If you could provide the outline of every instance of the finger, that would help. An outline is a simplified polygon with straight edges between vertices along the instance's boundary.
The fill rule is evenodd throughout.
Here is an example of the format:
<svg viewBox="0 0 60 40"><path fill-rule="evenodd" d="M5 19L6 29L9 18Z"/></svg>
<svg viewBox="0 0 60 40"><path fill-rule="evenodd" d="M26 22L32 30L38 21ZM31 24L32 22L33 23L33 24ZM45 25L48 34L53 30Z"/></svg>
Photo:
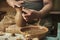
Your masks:
<svg viewBox="0 0 60 40"><path fill-rule="evenodd" d="M19 5L20 4L24 3L24 1L18 1Z"/></svg>
<svg viewBox="0 0 60 40"><path fill-rule="evenodd" d="M25 2L23 1L17 1L19 2L15 2L15 4L17 7L21 7L23 5L21 4Z"/></svg>
<svg viewBox="0 0 60 40"><path fill-rule="evenodd" d="M18 4L14 4L16 5L15 6L20 7L22 6Z"/></svg>
<svg viewBox="0 0 60 40"><path fill-rule="evenodd" d="M26 14L25 13L26 16L31 15L32 12L30 10L26 9L22 9Z"/></svg>
<svg viewBox="0 0 60 40"><path fill-rule="evenodd" d="M25 16L23 12L22 16L25 21L27 21L27 20Z"/></svg>
<svg viewBox="0 0 60 40"><path fill-rule="evenodd" d="M29 11L25 9L21 9L25 12L28 13Z"/></svg>

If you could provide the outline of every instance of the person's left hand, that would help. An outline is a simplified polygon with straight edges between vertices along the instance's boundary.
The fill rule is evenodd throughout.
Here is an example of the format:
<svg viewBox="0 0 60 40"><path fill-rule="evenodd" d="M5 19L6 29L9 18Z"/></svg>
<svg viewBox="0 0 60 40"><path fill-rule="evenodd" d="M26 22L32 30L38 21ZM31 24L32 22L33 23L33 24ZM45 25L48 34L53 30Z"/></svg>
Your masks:
<svg viewBox="0 0 60 40"><path fill-rule="evenodd" d="M17 0L6 0L9 5L10 6L14 8L15 6L20 7L21 7L24 2L23 0L15 1Z"/></svg>
<svg viewBox="0 0 60 40"><path fill-rule="evenodd" d="M39 11L34 10L30 9L24 9L23 7L23 11L24 13L22 15L26 22L27 21L32 20L30 21L35 20L39 18Z"/></svg>

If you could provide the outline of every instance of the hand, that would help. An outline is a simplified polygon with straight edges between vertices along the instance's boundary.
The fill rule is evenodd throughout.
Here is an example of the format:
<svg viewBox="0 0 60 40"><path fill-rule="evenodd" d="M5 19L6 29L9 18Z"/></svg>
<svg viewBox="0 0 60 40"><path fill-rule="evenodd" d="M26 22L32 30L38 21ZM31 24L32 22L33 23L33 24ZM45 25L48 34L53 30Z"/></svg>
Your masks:
<svg viewBox="0 0 60 40"><path fill-rule="evenodd" d="M15 6L20 7L23 2L24 4L24 1L19 1L11 0L7 0L7 2L10 6L14 8Z"/></svg>
<svg viewBox="0 0 60 40"><path fill-rule="evenodd" d="M30 20L32 20L30 21L35 20L39 18L39 11L34 10L30 9L24 9L23 7L23 12L25 12L25 15L24 13L22 14L23 18L27 21Z"/></svg>

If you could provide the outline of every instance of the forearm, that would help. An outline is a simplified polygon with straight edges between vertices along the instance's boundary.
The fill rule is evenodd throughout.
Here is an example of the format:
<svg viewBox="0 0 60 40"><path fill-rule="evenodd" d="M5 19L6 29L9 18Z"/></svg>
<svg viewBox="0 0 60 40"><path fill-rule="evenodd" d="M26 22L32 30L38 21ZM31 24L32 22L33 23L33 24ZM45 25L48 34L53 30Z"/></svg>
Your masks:
<svg viewBox="0 0 60 40"><path fill-rule="evenodd" d="M46 4L40 11L39 10L40 14L44 15L52 9L52 2L51 4Z"/></svg>

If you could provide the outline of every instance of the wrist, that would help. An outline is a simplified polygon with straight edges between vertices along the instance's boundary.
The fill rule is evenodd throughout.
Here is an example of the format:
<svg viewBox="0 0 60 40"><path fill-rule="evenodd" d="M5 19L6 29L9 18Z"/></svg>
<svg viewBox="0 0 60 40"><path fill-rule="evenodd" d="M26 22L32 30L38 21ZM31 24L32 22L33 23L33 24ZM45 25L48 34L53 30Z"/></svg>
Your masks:
<svg viewBox="0 0 60 40"><path fill-rule="evenodd" d="M38 14L40 18L42 18L44 14L40 11L38 11Z"/></svg>
<svg viewBox="0 0 60 40"><path fill-rule="evenodd" d="M34 10L34 14L35 12L39 19L40 18L42 17L42 13L39 11Z"/></svg>

